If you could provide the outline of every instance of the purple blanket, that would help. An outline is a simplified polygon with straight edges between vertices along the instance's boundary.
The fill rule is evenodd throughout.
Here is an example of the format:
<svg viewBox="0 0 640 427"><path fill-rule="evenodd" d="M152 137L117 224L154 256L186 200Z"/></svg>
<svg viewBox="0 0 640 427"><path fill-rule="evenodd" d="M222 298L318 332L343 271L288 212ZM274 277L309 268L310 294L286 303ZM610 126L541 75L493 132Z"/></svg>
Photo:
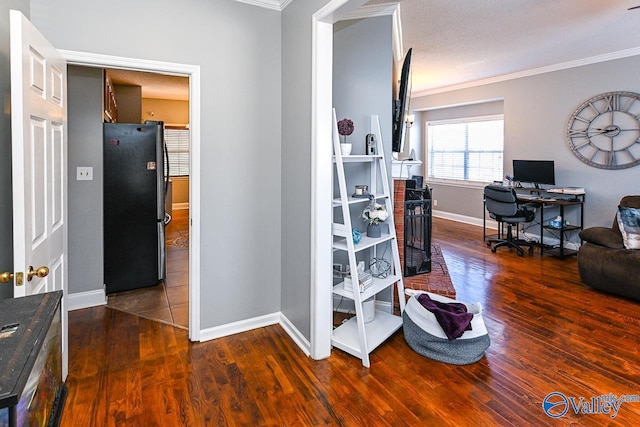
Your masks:
<svg viewBox="0 0 640 427"><path fill-rule="evenodd" d="M423 307L433 313L440 325L450 341L459 337L467 330L471 330L471 322L473 314L467 312L467 307L461 303L446 303L433 300L426 294L420 294L417 299Z"/></svg>

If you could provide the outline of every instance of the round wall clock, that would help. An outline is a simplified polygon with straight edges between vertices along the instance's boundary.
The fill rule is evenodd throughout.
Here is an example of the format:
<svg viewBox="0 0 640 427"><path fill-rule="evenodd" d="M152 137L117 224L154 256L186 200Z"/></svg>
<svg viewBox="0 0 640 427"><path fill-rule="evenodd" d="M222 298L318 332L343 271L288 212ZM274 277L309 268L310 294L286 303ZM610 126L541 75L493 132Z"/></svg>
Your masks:
<svg viewBox="0 0 640 427"><path fill-rule="evenodd" d="M587 100L574 111L568 122L566 135L569 146L574 154L582 161L591 166L606 169L621 169L630 167L640 164L640 94L631 92L618 91L599 94Z"/></svg>

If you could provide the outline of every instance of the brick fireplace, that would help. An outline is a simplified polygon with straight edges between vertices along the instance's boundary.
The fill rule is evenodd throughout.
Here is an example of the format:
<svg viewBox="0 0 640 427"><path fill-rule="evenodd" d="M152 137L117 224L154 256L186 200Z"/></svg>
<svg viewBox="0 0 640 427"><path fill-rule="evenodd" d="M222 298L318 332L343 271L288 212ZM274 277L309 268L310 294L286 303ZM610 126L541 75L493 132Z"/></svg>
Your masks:
<svg viewBox="0 0 640 427"><path fill-rule="evenodd" d="M448 272L438 245L431 245L430 232L431 234L431 200L428 201L428 212L429 218L427 223L428 243L429 247L428 254L425 258L429 258L429 267L426 268L419 263L414 268L410 268L409 275L405 265L405 254L411 251L405 251L405 241L406 237L405 226L413 226L409 224L405 224L405 220L407 216L406 211L412 204L411 189L409 189L409 198L407 198L407 180L394 180L394 197L393 201L394 207L394 218L396 235L396 239L398 246L400 262L403 273L403 277L404 287L417 290L423 290L454 298L456 294L453 286L449 277Z"/></svg>

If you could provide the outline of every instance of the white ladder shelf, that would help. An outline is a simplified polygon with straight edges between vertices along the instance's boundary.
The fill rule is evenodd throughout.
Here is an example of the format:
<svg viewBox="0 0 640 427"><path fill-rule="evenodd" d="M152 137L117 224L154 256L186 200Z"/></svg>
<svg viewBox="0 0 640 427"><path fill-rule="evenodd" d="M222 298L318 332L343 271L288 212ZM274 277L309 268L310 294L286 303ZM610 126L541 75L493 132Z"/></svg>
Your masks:
<svg viewBox="0 0 640 427"><path fill-rule="evenodd" d="M354 291L346 290L342 281L333 287L333 294L353 300L355 307L356 315L333 330L331 341L333 346L361 359L365 368L370 366L369 354L402 326L402 316L392 314L394 296L392 291L391 312L375 309L375 318L370 322L364 323L363 302L373 296L397 283L397 296L402 314L405 307L404 290L393 218L393 208L378 116L370 116L370 131L375 137L376 142L375 155L342 155L340 145L335 108L333 114L333 140L335 169L338 178L339 196L333 200L334 218L332 229L333 239L333 252L344 251L348 256L352 283L359 284L356 253L367 250L375 256L378 245L390 245L392 260L391 273L386 277L373 277L373 284L362 292L358 292L358 285L354 286ZM357 198L350 195L347 188L347 179L344 164L355 163L370 165L369 191L377 203L384 204L389 216L385 222L389 226L388 234L383 233L380 238L371 238L362 233L362 240L355 245L352 236L351 206L358 206L362 211L369 202L369 198ZM340 208L344 222L336 222L336 212ZM379 182L382 188L378 188Z"/></svg>

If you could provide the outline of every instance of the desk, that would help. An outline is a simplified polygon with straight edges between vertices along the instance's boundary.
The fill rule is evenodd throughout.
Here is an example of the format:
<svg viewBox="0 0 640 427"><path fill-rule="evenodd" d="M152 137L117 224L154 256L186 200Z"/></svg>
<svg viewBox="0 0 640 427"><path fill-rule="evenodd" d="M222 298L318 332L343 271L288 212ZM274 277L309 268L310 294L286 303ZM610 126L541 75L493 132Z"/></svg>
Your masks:
<svg viewBox="0 0 640 427"><path fill-rule="evenodd" d="M518 202L532 204L540 210L540 250L542 255L545 249L544 240L545 230L559 233L559 247L548 249L549 254L563 258L577 254L577 250L568 249L564 247L566 232L579 231L583 229L584 217L584 212L583 208L585 201L585 194L580 194L572 195L568 194L550 193L543 190L537 190L531 189L524 192L521 189L517 194ZM544 216L545 208L559 208L559 215L565 220L565 208L574 207L579 209L579 213L580 221L578 225L575 224L567 225L562 224L560 228L553 227L548 224L549 219Z"/></svg>
<svg viewBox="0 0 640 427"><path fill-rule="evenodd" d="M579 231L583 229L584 217L583 207L585 202L585 194L578 194L574 195L570 194L554 193L532 188L530 189L516 189L519 204L529 204L539 209L540 213L539 219L540 223L540 250L541 254L547 253L562 258L578 254L576 250L568 249L564 247L565 241L565 232ZM565 208L573 208L579 209L579 215L580 219L579 224L564 225L559 228L555 228L548 225L548 221L553 218L545 218L545 209L554 208L559 208L559 214L564 220L565 216ZM550 232L557 232L560 234L559 239L560 243L558 248L549 248L545 251L544 239L545 231ZM483 240L489 237L486 232L486 212L483 216ZM498 234L498 238L502 237L503 232L501 223L499 223ZM483 206L485 211L487 206Z"/></svg>

